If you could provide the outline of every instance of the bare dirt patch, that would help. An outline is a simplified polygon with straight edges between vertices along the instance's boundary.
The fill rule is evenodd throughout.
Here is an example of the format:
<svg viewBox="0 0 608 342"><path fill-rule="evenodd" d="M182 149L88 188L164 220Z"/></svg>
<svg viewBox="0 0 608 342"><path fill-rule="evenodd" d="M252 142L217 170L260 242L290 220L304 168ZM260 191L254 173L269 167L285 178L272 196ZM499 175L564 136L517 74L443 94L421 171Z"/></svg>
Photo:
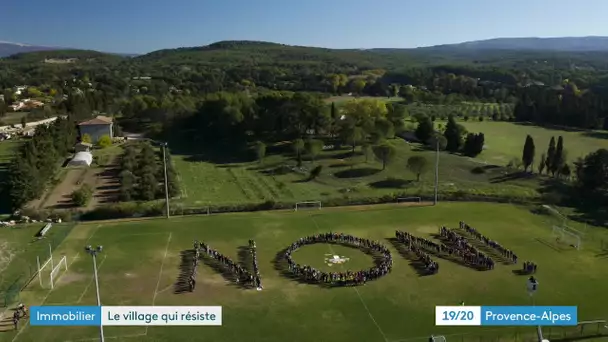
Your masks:
<svg viewBox="0 0 608 342"><path fill-rule="evenodd" d="M83 281L89 278L89 277L83 274L71 272L69 272L65 274L60 276L56 284L55 285L57 286L62 285L66 285L77 282Z"/></svg>

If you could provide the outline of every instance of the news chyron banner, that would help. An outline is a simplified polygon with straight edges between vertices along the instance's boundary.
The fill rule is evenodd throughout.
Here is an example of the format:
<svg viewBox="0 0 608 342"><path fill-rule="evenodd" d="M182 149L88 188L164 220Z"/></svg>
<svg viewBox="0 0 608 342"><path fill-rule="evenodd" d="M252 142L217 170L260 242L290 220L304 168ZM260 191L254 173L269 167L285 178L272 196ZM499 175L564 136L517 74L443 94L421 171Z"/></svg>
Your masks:
<svg viewBox="0 0 608 342"><path fill-rule="evenodd" d="M435 325L438 326L576 326L578 322L576 306L437 306L435 314Z"/></svg>
<svg viewBox="0 0 608 342"><path fill-rule="evenodd" d="M35 326L222 326L222 306L100 306L31 306L30 311L30 325Z"/></svg>

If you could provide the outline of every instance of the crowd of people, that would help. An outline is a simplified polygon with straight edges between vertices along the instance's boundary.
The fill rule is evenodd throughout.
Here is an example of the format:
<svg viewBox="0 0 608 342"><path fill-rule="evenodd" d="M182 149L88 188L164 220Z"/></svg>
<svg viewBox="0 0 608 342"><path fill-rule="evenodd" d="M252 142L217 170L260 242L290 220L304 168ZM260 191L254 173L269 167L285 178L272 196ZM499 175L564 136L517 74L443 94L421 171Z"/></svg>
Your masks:
<svg viewBox="0 0 608 342"><path fill-rule="evenodd" d="M537 266L534 262L526 261L523 264L522 270L524 274L532 274L536 273L537 267Z"/></svg>
<svg viewBox="0 0 608 342"><path fill-rule="evenodd" d="M23 318L27 317L27 309L24 304L20 303L16 308L14 312L13 311L13 315L12 322L13 320L14 329L17 330L18 328L19 321Z"/></svg>
<svg viewBox="0 0 608 342"><path fill-rule="evenodd" d="M495 267L495 263L493 259L483 253L469 243L466 238L451 230L444 226L440 230L440 236L446 240L449 241L452 246L448 248L448 255L456 255L460 257L468 264L478 268L491 270Z"/></svg>
<svg viewBox="0 0 608 342"><path fill-rule="evenodd" d="M301 238L289 246L286 250L284 256L288 264L289 271L296 276L308 282L319 283L338 286L352 286L363 285L368 281L379 278L387 274L391 271L393 263L392 257L389 250L378 242L349 235L338 233L325 233ZM303 246L317 243L336 243L343 244L358 248L370 250L373 253L380 254L375 266L367 270L338 272L326 272L319 270L307 265L301 265L295 262L292 258L292 253Z"/></svg>
<svg viewBox="0 0 608 342"><path fill-rule="evenodd" d="M422 248L429 249L439 253L446 247L444 246L423 238L414 236L407 232L400 231L396 231L396 237L398 241L402 243L418 257L425 267L425 271L431 274L436 274L439 270L439 264L432 260L431 256L423 251Z"/></svg>
<svg viewBox="0 0 608 342"><path fill-rule="evenodd" d="M251 252L252 258L253 267L254 279L254 284L258 290L262 290L261 277L259 270L258 262L257 257L257 251L256 244L254 240L249 240L249 248Z"/></svg>
<svg viewBox="0 0 608 342"><path fill-rule="evenodd" d="M206 256L210 257L221 265L235 275L235 281L240 284L249 285L255 286L255 278L253 274L243 267L228 257L213 249L203 242L198 242L197 253L202 253Z"/></svg>
<svg viewBox="0 0 608 342"><path fill-rule="evenodd" d="M510 260L516 265L518 259L516 254L510 250L504 247L497 242L490 239L479 232L474 228L462 221L460 221L460 229L465 230L469 234L486 245L494 249L500 253L503 257Z"/></svg>

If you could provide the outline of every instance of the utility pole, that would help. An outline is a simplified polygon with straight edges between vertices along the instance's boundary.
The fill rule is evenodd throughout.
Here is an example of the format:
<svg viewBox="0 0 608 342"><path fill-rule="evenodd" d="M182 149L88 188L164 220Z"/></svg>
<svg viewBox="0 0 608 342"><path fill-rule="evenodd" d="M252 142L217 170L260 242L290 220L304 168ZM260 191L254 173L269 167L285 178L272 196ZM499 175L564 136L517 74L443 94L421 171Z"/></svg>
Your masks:
<svg viewBox="0 0 608 342"><path fill-rule="evenodd" d="M166 150L167 144L165 141L163 144L162 142L163 156L164 175L165 191L165 200L166 214L166 218L169 219L170 217L169 192L168 189L167 164L166 159Z"/></svg>
<svg viewBox="0 0 608 342"><path fill-rule="evenodd" d="M436 150L435 171L435 175L434 196L434 205L438 205L438 191L439 171L439 141L436 137Z"/></svg>
<svg viewBox="0 0 608 342"><path fill-rule="evenodd" d="M86 246L85 251L91 255L93 259L95 284L96 286L97 305L101 308L101 304L99 287L97 267L96 261L96 257L98 253L102 252L103 248L104 247L100 246L93 248L90 246ZM103 327L104 326L100 324L99 329L100 327L100 341L103 342L105 341Z"/></svg>

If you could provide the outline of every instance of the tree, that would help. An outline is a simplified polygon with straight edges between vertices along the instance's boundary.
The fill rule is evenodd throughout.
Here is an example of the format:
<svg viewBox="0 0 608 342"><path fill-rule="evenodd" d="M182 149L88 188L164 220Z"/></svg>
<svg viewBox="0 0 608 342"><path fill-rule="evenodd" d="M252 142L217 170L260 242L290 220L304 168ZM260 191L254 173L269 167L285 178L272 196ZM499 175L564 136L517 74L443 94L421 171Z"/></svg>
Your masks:
<svg viewBox="0 0 608 342"><path fill-rule="evenodd" d="M320 174L323 168L323 166L321 165L319 165L315 167L310 171L309 178L309 180L313 180L317 178Z"/></svg>
<svg viewBox="0 0 608 342"><path fill-rule="evenodd" d="M429 170L430 166L428 159L422 156L413 156L407 159L407 167L412 173L416 174L417 180L419 183L421 175L425 173Z"/></svg>
<svg viewBox="0 0 608 342"><path fill-rule="evenodd" d="M396 154L396 150L395 147L387 143L383 143L372 148L375 156L382 162L382 170L385 170L386 166L392 162Z"/></svg>
<svg viewBox="0 0 608 342"><path fill-rule="evenodd" d="M556 150L556 146L555 139L553 136L550 141L546 156L546 168L547 172L552 172L555 158Z"/></svg>
<svg viewBox="0 0 608 342"><path fill-rule="evenodd" d="M365 80L361 78L356 78L358 79L354 79L351 84L352 90L355 94L360 95L365 87L366 86L366 82Z"/></svg>
<svg viewBox="0 0 608 342"><path fill-rule="evenodd" d="M471 157L475 157L483 151L483 147L485 142L485 137L483 133L476 134L472 133L467 135L463 148L464 155Z"/></svg>
<svg viewBox="0 0 608 342"><path fill-rule="evenodd" d="M97 143L99 147L103 149L104 148L110 147L112 145L112 141L109 135L102 135L104 136L100 137Z"/></svg>
<svg viewBox="0 0 608 342"><path fill-rule="evenodd" d="M266 144L260 141L257 141L255 144L254 148L255 150L257 160L261 163L263 160L266 154Z"/></svg>
<svg viewBox="0 0 608 342"><path fill-rule="evenodd" d="M88 184L84 184L83 186L76 190L71 194L71 196L73 203L79 207L83 207L87 205L90 201L92 199L93 191L89 185Z"/></svg>
<svg viewBox="0 0 608 342"><path fill-rule="evenodd" d="M354 155L356 146L365 138L363 130L361 127L352 126L348 126L342 131L343 135L343 139L345 143L350 145L352 149L352 152Z"/></svg>
<svg viewBox="0 0 608 342"><path fill-rule="evenodd" d="M306 151L312 162L314 163L316 157L320 154L322 150L324 145L323 141L314 139L310 139L306 141L305 146Z"/></svg>
<svg viewBox="0 0 608 342"><path fill-rule="evenodd" d="M85 133L86 134L82 135L81 141L84 143L91 143L92 141L92 139L90 135Z"/></svg>
<svg viewBox="0 0 608 342"><path fill-rule="evenodd" d="M528 168L533 164L535 155L535 146L533 138L529 135L527 135L523 149L522 157L522 161L524 168L525 171L528 171Z"/></svg>
<svg viewBox="0 0 608 342"><path fill-rule="evenodd" d="M549 169L553 176L554 176L559 173L566 161L566 153L564 149L564 145L563 138L562 136L559 136L557 144L551 166L551 168Z"/></svg>
<svg viewBox="0 0 608 342"><path fill-rule="evenodd" d="M305 146L305 142L301 139L297 139L292 143L292 148L296 156L297 161L297 165L299 168L302 164L302 153L304 150Z"/></svg>
<svg viewBox="0 0 608 342"><path fill-rule="evenodd" d="M120 182L120 188L119 193L120 201L129 201L133 200L135 193L136 180L134 175L131 171L122 169L124 170L119 174Z"/></svg>
<svg viewBox="0 0 608 342"><path fill-rule="evenodd" d="M434 131L434 127L432 122L430 118L428 117L424 117L424 118L420 120L416 129L415 134L418 139L422 142L427 142L431 137Z"/></svg>
<svg viewBox="0 0 608 342"><path fill-rule="evenodd" d="M542 175L546 167L547 163L546 159L546 155L544 152L541 156L541 159L538 166L538 173Z"/></svg>
<svg viewBox="0 0 608 342"><path fill-rule="evenodd" d="M384 118L380 118L375 121L375 132L379 138L384 139L393 139L395 135L395 131L394 126L392 122Z"/></svg>
<svg viewBox="0 0 608 342"><path fill-rule="evenodd" d="M568 163L564 164L559 173L564 176L567 180L569 180L571 175L571 169L569 165L570 164L566 164Z"/></svg>
<svg viewBox="0 0 608 342"><path fill-rule="evenodd" d="M576 163L577 186L581 191L581 193L605 197L608 192L608 150L604 149L600 149L595 152L591 153Z"/></svg>
<svg viewBox="0 0 608 342"><path fill-rule="evenodd" d="M446 149L451 152L456 152L460 150L463 144L462 138L462 134L461 130L458 126L453 115L450 115L445 130L444 135L447 141Z"/></svg>

